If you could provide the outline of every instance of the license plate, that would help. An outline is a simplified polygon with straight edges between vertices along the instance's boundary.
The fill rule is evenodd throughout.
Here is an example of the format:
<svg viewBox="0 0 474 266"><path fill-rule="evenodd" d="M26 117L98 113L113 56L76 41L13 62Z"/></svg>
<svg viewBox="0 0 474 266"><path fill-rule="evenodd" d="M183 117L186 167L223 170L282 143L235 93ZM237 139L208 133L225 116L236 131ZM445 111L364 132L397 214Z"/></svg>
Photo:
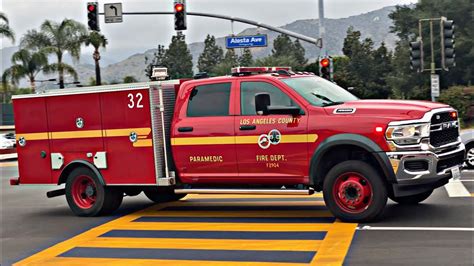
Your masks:
<svg viewBox="0 0 474 266"><path fill-rule="evenodd" d="M451 171L453 180L459 180L461 177L461 173L459 167L455 167L457 168L452 168Z"/></svg>

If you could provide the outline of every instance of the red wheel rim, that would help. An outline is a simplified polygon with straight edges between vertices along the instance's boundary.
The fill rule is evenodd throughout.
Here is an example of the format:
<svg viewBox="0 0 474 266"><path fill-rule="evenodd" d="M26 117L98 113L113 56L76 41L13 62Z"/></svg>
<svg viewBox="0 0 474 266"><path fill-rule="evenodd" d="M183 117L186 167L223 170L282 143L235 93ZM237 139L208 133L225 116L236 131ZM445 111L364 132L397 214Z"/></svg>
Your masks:
<svg viewBox="0 0 474 266"><path fill-rule="evenodd" d="M360 213L364 211L369 207L371 203L373 198L373 194L371 184L365 177L358 173L351 173L353 172L340 175L336 180L333 187L333 196L337 204L340 208L346 212L351 213Z"/></svg>
<svg viewBox="0 0 474 266"><path fill-rule="evenodd" d="M90 176L82 175L77 177L74 181L72 185L72 193L73 199L76 205L82 209L86 209L90 208L95 204L96 200L96 193L97 191L96 186L93 180Z"/></svg>

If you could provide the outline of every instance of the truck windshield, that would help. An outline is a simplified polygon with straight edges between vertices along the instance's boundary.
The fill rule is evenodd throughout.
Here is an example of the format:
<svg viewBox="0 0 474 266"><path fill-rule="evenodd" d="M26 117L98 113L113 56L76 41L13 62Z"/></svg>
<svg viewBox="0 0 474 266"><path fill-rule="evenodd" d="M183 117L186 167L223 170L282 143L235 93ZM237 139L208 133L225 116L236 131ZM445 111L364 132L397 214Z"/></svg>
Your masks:
<svg viewBox="0 0 474 266"><path fill-rule="evenodd" d="M333 83L322 78L316 77L302 77L300 78L292 78L282 79L282 81L293 89L304 98L313 105L322 107L341 104L345 102L359 99L344 89Z"/></svg>

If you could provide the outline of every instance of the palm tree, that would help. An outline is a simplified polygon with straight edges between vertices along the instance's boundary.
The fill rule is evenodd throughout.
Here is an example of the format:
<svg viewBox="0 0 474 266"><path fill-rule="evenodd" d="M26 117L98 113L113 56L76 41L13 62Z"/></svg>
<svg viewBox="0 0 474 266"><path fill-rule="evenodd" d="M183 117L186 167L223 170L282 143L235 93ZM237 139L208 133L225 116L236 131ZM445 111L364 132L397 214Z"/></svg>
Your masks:
<svg viewBox="0 0 474 266"><path fill-rule="evenodd" d="M23 78L27 78L29 80L32 91L34 94L35 88L35 79L38 73L42 71L46 73L50 73L51 69L50 65L48 65L48 59L46 53L43 51L33 52L33 53L26 49L21 49L13 54L11 59L12 65L10 68L6 69L2 76L2 83L6 88L9 78L13 84L18 84L19 80Z"/></svg>
<svg viewBox="0 0 474 266"><path fill-rule="evenodd" d="M88 33L84 25L76 21L69 19L65 19L60 23L58 23L47 20L40 26L40 31L34 30L28 31L21 41L21 46L30 49L42 49L49 54L55 54L57 58L57 63L51 65L51 69L58 72L59 76L59 84L60 88L64 88L64 74L66 72L72 75L77 79L77 74L73 67L63 62L63 55L67 52L71 55L73 59L79 60L80 57L81 45L84 41L84 36Z"/></svg>
<svg viewBox="0 0 474 266"><path fill-rule="evenodd" d="M95 62L96 81L96 85L101 85L101 73L99 60L101 59L99 49L101 47L105 48L108 43L108 42L104 35L100 34L99 32L93 31L90 34L85 37L85 45L87 46L92 45L94 48L93 58Z"/></svg>
<svg viewBox="0 0 474 266"><path fill-rule="evenodd" d="M13 30L11 29L9 25L9 21L5 13L1 12L0 13L0 21L2 21L2 23L0 23L0 37L4 37L9 38L13 43L15 40L15 38Z"/></svg>

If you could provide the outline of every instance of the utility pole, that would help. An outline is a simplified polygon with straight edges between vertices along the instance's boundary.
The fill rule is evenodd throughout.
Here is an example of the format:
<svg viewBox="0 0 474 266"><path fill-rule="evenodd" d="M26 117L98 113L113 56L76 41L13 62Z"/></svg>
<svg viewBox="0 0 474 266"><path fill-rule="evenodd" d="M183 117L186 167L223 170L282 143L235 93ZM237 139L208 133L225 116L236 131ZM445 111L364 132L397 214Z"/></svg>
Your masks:
<svg viewBox="0 0 474 266"><path fill-rule="evenodd" d="M319 39L321 40L321 44L320 57L325 57L327 56L327 52L326 47L324 40L325 35L324 18L324 0L318 0L319 2L319 26Z"/></svg>

